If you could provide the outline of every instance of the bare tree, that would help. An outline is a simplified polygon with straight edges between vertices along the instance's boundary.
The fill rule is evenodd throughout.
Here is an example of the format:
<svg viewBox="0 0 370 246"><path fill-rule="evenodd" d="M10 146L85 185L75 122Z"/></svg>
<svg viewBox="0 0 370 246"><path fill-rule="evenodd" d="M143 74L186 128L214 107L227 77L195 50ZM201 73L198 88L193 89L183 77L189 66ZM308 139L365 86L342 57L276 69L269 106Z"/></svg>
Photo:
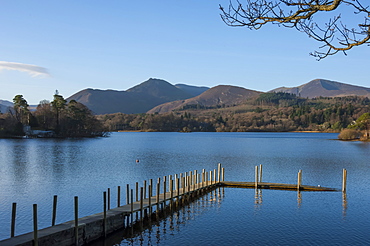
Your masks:
<svg viewBox="0 0 370 246"><path fill-rule="evenodd" d="M320 60L330 55L333 55L339 52L346 54L347 51L356 46L370 44L370 11L369 7L362 4L369 4L369 0L273 0L245 0L244 5L238 0L230 0L229 6L226 9L220 5L222 19L227 25L235 27L242 26L257 30L267 23L277 24L286 27L295 28L299 31L305 33L310 37L322 43L320 47L321 51L315 51L310 54ZM348 24L355 22L353 26Z"/></svg>

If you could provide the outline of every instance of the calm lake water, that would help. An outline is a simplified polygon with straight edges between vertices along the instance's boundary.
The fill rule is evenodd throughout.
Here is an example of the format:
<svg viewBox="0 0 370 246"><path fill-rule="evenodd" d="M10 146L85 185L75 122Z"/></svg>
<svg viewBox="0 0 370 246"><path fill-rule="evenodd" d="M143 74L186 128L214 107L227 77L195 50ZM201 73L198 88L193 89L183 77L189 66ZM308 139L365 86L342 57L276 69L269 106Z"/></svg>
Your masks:
<svg viewBox="0 0 370 246"><path fill-rule="evenodd" d="M125 203L125 186L168 175L203 169L209 171L217 168L217 163L221 163L225 169L225 180L236 181L254 181L254 166L263 164L263 182L296 183L298 170L302 170L302 184L341 188L342 169L346 167L348 174L346 198L339 192L306 192L262 190L230 188L220 189L193 203L134 238L109 238L110 245L249 245L370 245L370 214L368 210L370 202L370 143L336 141L337 134L319 133L113 133L109 138L67 140L45 139L0 139L0 240L10 237L10 223L12 202L17 202L16 235L32 231L32 204L38 204L39 228L50 227L53 195L58 195L57 224L73 219L73 197L79 196L79 217L102 212L102 193L110 187L113 207L115 207L117 186L122 186L121 204Z"/></svg>

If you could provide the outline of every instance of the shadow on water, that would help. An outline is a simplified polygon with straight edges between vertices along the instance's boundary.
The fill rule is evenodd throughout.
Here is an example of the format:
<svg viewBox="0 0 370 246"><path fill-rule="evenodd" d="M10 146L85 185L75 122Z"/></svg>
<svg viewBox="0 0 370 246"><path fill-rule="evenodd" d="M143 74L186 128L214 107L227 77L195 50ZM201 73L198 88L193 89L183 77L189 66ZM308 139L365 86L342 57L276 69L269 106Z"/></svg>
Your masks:
<svg viewBox="0 0 370 246"><path fill-rule="evenodd" d="M87 245L94 246L131 245L158 245L166 242L166 236L172 236L180 232L182 227L185 227L188 223L212 208L220 205L225 195L224 187L219 187L198 196L185 196L179 200L175 199L165 205L160 206L158 209L149 214L148 209L144 210L144 216L142 220L139 220L139 211L136 215L126 216L125 221L126 227L116 232L109 234L105 239L97 240ZM136 216L136 220L132 219Z"/></svg>

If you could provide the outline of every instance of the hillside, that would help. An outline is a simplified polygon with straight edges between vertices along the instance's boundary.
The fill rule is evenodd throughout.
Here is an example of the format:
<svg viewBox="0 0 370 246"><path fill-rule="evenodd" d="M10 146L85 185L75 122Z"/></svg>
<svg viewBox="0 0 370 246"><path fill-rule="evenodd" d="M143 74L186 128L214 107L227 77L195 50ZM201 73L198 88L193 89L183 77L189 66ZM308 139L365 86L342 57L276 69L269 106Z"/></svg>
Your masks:
<svg viewBox="0 0 370 246"><path fill-rule="evenodd" d="M102 115L98 116L105 126L109 131L128 130L151 131L181 131L185 132L194 131L213 131L228 132L267 131L271 132L288 131L314 131L337 132L351 124L363 114L370 112L370 99L366 97L355 96L330 98L326 97L310 99L304 98L300 98L291 94L280 92L278 93L262 93L258 96L250 98L241 104L222 107L187 107L172 111L168 113L154 114L119 114Z"/></svg>
<svg viewBox="0 0 370 246"><path fill-rule="evenodd" d="M320 79L316 79L297 87L292 87L290 88L286 87L282 87L271 90L270 92L282 92L291 93L304 98L313 98L322 96L323 97L334 97L355 96L353 95L361 96L365 96L370 97L370 88L362 87L328 80Z"/></svg>
<svg viewBox="0 0 370 246"><path fill-rule="evenodd" d="M148 111L148 113L164 113L172 111L178 109L193 107L199 107L223 106L236 105L242 103L249 98L257 96L263 92L261 92L250 90L240 87L233 86L227 85L219 85L208 90L198 96L189 99L170 102L160 105Z"/></svg>
<svg viewBox="0 0 370 246"><path fill-rule="evenodd" d="M176 84L175 87L181 90L186 92L192 96L193 97L197 96L201 94L211 88L207 87L203 87L205 86L200 87L196 86L192 86L184 84Z"/></svg>
<svg viewBox="0 0 370 246"><path fill-rule="evenodd" d="M74 100L85 105L96 114L106 114L120 112L128 114L139 113L143 113L158 105L171 101L187 99L193 96L189 93L178 88L166 81L158 79L152 79L152 78L144 82L125 91L107 90L86 89L78 92L66 99L69 101Z"/></svg>
<svg viewBox="0 0 370 246"><path fill-rule="evenodd" d="M0 113L6 113L8 111L9 107L12 107L13 105L13 103L5 100L0 100Z"/></svg>

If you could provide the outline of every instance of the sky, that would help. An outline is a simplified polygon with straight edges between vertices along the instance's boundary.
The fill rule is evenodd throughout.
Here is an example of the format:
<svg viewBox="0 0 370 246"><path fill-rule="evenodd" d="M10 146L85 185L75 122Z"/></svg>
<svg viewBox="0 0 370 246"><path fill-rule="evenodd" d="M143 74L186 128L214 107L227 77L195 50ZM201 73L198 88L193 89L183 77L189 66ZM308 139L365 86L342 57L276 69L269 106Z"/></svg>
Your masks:
<svg viewBox="0 0 370 246"><path fill-rule="evenodd" d="M229 1L223 0L156 0L139 0L135 1L119 0L67 0L61 1L39 0L35 1L23 0L1 0L0 5L0 99L11 101L15 95L21 94L32 105L38 104L42 99L51 100L56 90L66 98L85 88L122 90L126 90L151 78L163 79L173 84L183 83L189 85L213 87L219 85L233 85L264 92L283 86L290 87L298 86L318 78L326 79L370 88L370 79L368 75L370 56L370 48L366 46L354 48L346 56L341 53L318 61L308 54L321 46L318 42L295 30L269 25L257 31L241 28L229 27L220 18L219 4L227 6Z"/></svg>

